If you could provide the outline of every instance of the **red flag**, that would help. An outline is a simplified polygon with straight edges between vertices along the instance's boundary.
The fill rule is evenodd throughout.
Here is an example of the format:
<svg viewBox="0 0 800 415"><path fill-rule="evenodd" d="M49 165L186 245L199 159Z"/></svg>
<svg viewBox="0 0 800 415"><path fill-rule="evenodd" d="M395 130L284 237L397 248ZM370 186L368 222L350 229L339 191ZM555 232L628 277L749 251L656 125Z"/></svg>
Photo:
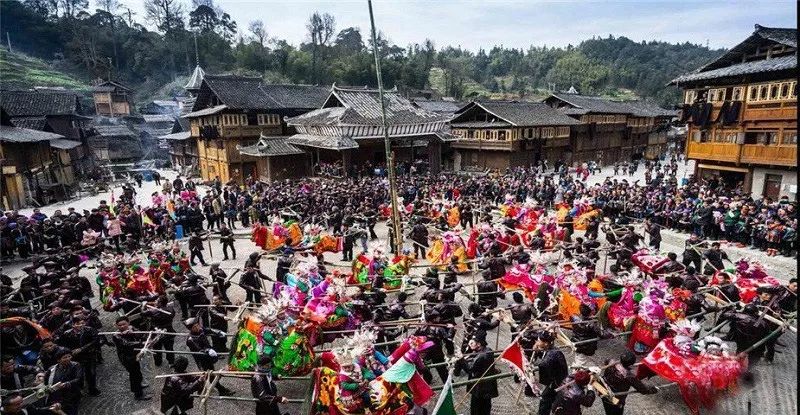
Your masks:
<svg viewBox="0 0 800 415"><path fill-rule="evenodd" d="M528 363L518 339L515 339L502 353L500 357L508 363L511 368L533 388L536 386L528 371Z"/></svg>

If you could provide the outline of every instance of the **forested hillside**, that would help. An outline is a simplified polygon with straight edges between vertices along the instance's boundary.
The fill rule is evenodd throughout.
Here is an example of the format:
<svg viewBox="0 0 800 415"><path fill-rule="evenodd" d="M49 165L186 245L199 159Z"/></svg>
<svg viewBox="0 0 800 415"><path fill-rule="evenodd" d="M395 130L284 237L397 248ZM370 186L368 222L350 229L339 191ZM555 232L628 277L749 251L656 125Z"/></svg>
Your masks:
<svg viewBox="0 0 800 415"><path fill-rule="evenodd" d="M98 10L88 10L88 0L2 0L0 4L0 28L11 37L12 48L49 62L54 62L85 83L110 75L135 89L139 100L155 98L170 93L168 84L180 87L177 78L188 75L198 58L207 73L238 73L263 76L269 81L317 84L375 85L374 65L368 33L351 27L338 29L334 15L314 13L300 30L307 32L307 41L297 47L269 36L269 27L262 21L236 22L211 0L144 0L147 16L135 16L115 0L97 0ZM383 58L384 81L388 87L433 89L442 94L462 99L481 97L532 99L543 96L550 90L564 90L573 85L583 94L640 96L666 106L677 102L678 89L664 86L672 77L696 68L722 52L691 43L635 42L624 37L595 38L564 48L532 46L527 50L496 47L475 52L448 46L436 47L435 40L404 46L394 45L382 33L377 41ZM158 26L156 31L149 30L137 22L146 20ZM10 87L2 80L2 87Z"/></svg>

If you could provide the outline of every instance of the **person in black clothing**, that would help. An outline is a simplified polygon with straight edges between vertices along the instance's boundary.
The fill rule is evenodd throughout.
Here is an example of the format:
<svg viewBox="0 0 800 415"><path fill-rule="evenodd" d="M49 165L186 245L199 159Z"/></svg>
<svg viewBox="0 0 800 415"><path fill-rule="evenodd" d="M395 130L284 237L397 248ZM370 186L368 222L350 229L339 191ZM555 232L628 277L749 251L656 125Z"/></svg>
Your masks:
<svg viewBox="0 0 800 415"><path fill-rule="evenodd" d="M175 376L171 376L166 379L161 392L160 411L166 415L185 415L193 406L194 399L191 397L192 393L199 392L203 387L205 380L205 376L179 375L186 373L188 366L188 360L185 356L180 356L175 359L174 366Z"/></svg>
<svg viewBox="0 0 800 415"><path fill-rule="evenodd" d="M599 338L603 335L599 324L596 319L592 319L592 308L585 304L581 304L579 308L580 312L580 317L576 316L572 316L572 324L573 332L571 340L575 342L580 342ZM575 351L586 356L593 356L597 349L598 345L597 341L593 341L576 345Z"/></svg>
<svg viewBox="0 0 800 415"><path fill-rule="evenodd" d="M343 223L342 228L343 247L342 254L343 254L342 261L353 261L353 252L354 246L356 239L356 232L352 231L348 225L344 224Z"/></svg>
<svg viewBox="0 0 800 415"><path fill-rule="evenodd" d="M182 299L186 304L190 315L196 316L200 316L204 321L207 320L207 307L197 307L209 305L210 303L206 293L206 288L200 284L201 277L196 274L189 274L185 282L176 290L175 294L176 298Z"/></svg>
<svg viewBox="0 0 800 415"><path fill-rule="evenodd" d="M209 327L222 333L227 333L228 328L227 309L224 305L222 298L219 296L214 296L212 299L212 305L214 306L209 308ZM228 352L227 341L227 336L212 336L213 347L216 351L224 353Z"/></svg>
<svg viewBox="0 0 800 415"><path fill-rule="evenodd" d="M28 405L26 404L23 396L18 392L11 392L8 396L4 396L2 403L3 415L66 415L61 409L61 405L57 403L45 408L39 408L35 406L35 404Z"/></svg>
<svg viewBox="0 0 800 415"><path fill-rule="evenodd" d="M552 333L545 331L540 333L534 347L534 359L539 359L538 364L538 369L539 381L544 387L541 393L538 410L538 415L550 415L552 407L557 395L556 390L564 381L568 375L568 368L565 356L560 350L553 348L554 336Z"/></svg>
<svg viewBox="0 0 800 415"><path fill-rule="evenodd" d="M195 259L197 258L203 266L207 265L204 260L202 252L204 250L203 241L207 239L200 236L199 231L195 231L189 239L190 262L192 266L196 265Z"/></svg>
<svg viewBox="0 0 800 415"><path fill-rule="evenodd" d="M135 349L141 349L144 345L144 339L141 335L130 333L131 329L129 319L125 316L121 316L116 319L116 326L119 332L112 337L119 360L128 373L129 377L130 388L136 400L151 400L152 396L144 394L142 385L143 377L137 356L139 352Z"/></svg>
<svg viewBox="0 0 800 415"><path fill-rule="evenodd" d="M471 205L468 203L466 203L461 206L460 211L460 222L462 229L467 229L468 225L470 229L474 227L474 219Z"/></svg>
<svg viewBox="0 0 800 415"><path fill-rule="evenodd" d="M58 360L57 364L52 366L45 374L45 381L47 386L53 387L53 390L45 397L46 405L51 405L55 403L59 403L63 412L69 415L77 415L81 397L81 389L83 382L83 370L80 364L72 361L72 353L69 351L61 351L57 356Z"/></svg>
<svg viewBox="0 0 800 415"><path fill-rule="evenodd" d="M289 272L291 267L294 260L294 251L288 248L282 251L282 255L278 258L276 268L276 280L281 283L286 284L286 276Z"/></svg>
<svg viewBox="0 0 800 415"><path fill-rule="evenodd" d="M210 264L210 269L209 271L211 279L213 283L213 295L219 295L225 303L230 304L230 301L228 297L227 291L231 284L228 280L228 277L224 270L220 269L220 263L216 262Z"/></svg>
<svg viewBox="0 0 800 415"><path fill-rule="evenodd" d="M510 314L514 323L511 327L512 338L514 338L531 319L534 315L534 308L532 304L524 303L524 298L521 292L513 292L512 297L514 304L509 309Z"/></svg>
<svg viewBox="0 0 800 415"><path fill-rule="evenodd" d="M204 371L211 371L215 370L215 364L219 357L218 353L214 349L211 344L206 333L211 330L206 330L201 327L199 318L190 318L183 322L185 326L190 332L187 338L186 344L189 350L200 354L194 354L193 357L199 370ZM219 382L216 382L216 388L221 396L229 396L234 393ZM219 336L225 336L225 333L220 333L214 330L211 334Z"/></svg>
<svg viewBox="0 0 800 415"><path fill-rule="evenodd" d="M434 364L445 362L445 354L442 348L448 335L448 331L444 327L433 325L426 325L419 328L415 331L415 335L424 336L434 344L424 352L424 357L425 361ZM425 315L427 321L432 324L441 324L438 312L432 311ZM440 365L435 367L442 382L446 382L448 375L448 371L444 365ZM426 382L430 383L432 379L431 371L427 367L421 372Z"/></svg>
<svg viewBox="0 0 800 415"><path fill-rule="evenodd" d="M424 224L418 221L413 227L409 235L410 239L413 241L414 249L414 253L415 257L421 260L426 257L426 250L428 247L428 240L429 234L427 229Z"/></svg>
<svg viewBox="0 0 800 415"><path fill-rule="evenodd" d="M257 399L255 411L255 415L281 415L278 403L288 403L288 398L278 395L277 387L272 377L272 359L266 355L261 355L258 361L257 372L251 379L251 392L253 397Z"/></svg>
<svg viewBox="0 0 800 415"><path fill-rule="evenodd" d="M40 365L43 369L47 369L57 363L58 360L56 356L62 351L69 351L69 349L60 345L56 344L52 338L47 339L43 340L41 348L39 352L39 359Z"/></svg>
<svg viewBox="0 0 800 415"><path fill-rule="evenodd" d="M595 391L592 389L586 389L591 380L591 376L589 372L584 370L579 370L572 376L574 381L558 392L553 407L553 414L562 415L581 415L582 411L581 407L591 407L595 399Z"/></svg>
<svg viewBox="0 0 800 415"><path fill-rule="evenodd" d="M791 278L786 286L781 288L782 289L778 295L778 303L781 309L785 313L791 313L797 310L797 278Z"/></svg>
<svg viewBox="0 0 800 415"><path fill-rule="evenodd" d="M693 265L695 270L701 271L702 259L700 252L702 242L696 234L691 234L688 240L685 241L685 249L683 253L683 265L686 267Z"/></svg>
<svg viewBox="0 0 800 415"><path fill-rule="evenodd" d="M168 333L175 333L173 325L173 320L176 314L173 306L169 301L166 295L162 295L157 298L154 306L146 308L141 313L142 317L149 319L150 323L150 327L154 330L162 330ZM170 351L174 350L174 340L175 336L168 334L157 336L151 345L151 350L163 350ZM162 352L156 352L153 356L155 366L161 366L162 362ZM171 353L166 353L166 359L169 365L173 366L175 362L175 355Z"/></svg>
<svg viewBox="0 0 800 415"><path fill-rule="evenodd" d="M498 327L501 321L492 316L482 313L482 309L477 303L471 303L468 307L469 317L464 319L464 339L462 343L461 350L462 353L469 353L470 349L469 344L470 339L471 339L475 336L486 338L488 331Z"/></svg>
<svg viewBox="0 0 800 415"><path fill-rule="evenodd" d="M703 255L707 261L704 271L705 274L710 275L719 270L723 270L725 268L723 260L728 260L728 257L726 253L720 249L720 242L713 242L710 249L706 250Z"/></svg>
<svg viewBox="0 0 800 415"><path fill-rule="evenodd" d="M648 235L650 239L649 244L650 247L657 251L660 250L660 245L662 240L661 233L661 226L650 219L645 219L644 226L644 230Z"/></svg>
<svg viewBox="0 0 800 415"><path fill-rule="evenodd" d="M95 329L86 325L86 319L82 317L73 318L72 324L72 328L66 331L59 337L58 342L63 346L71 350L72 357L81 367L83 372L82 381L84 377L88 386L88 391L91 396L98 396L101 392L97 389L96 354L100 341L99 335Z"/></svg>
<svg viewBox="0 0 800 415"><path fill-rule="evenodd" d="M608 386L613 394L623 393L629 391L631 387L641 394L653 394L658 391L654 386L645 384L637 377L633 367L636 360L635 354L630 351L625 351L616 362L610 361L606 361L605 366L612 364L614 365L605 368L602 373L602 378ZM617 404L612 403L606 396L603 396L602 401L606 415L623 415L626 402L627 395L617 396L618 401Z"/></svg>
<svg viewBox="0 0 800 415"><path fill-rule="evenodd" d="M499 298L505 298L505 294L499 290L499 286L493 279L491 270L483 270L482 275L483 281L479 282L477 286L478 305L484 309L493 309L497 307Z"/></svg>
<svg viewBox="0 0 800 415"><path fill-rule="evenodd" d="M26 385L24 377L37 373L38 369L34 366L16 364L14 356L9 355L2 357L2 369L0 369L0 384L2 384L4 389L12 390L24 388Z"/></svg>
<svg viewBox="0 0 800 415"><path fill-rule="evenodd" d="M230 249L234 260L236 259L236 251L234 247L234 239L232 230L226 226L223 222L220 226L220 239L224 256L224 260L229 260L228 249ZM202 261L202 255L201 257L201 263Z"/></svg>
<svg viewBox="0 0 800 415"><path fill-rule="evenodd" d="M261 272L261 270L256 267L246 267L239 281L239 285L246 291L246 301L249 301L253 303L260 303L262 296L262 290L261 288L262 284L261 280L266 280L273 281Z"/></svg>
<svg viewBox="0 0 800 415"><path fill-rule="evenodd" d="M469 346L471 354L458 360L456 364L457 369L459 368L467 372L469 381L496 374L497 370L494 366L494 358L491 350L486 344L485 336L475 335L469 342ZM471 391L470 410L470 414L475 415L483 415L492 413L492 399L499 396L498 388L496 379L484 379L470 385Z"/></svg>

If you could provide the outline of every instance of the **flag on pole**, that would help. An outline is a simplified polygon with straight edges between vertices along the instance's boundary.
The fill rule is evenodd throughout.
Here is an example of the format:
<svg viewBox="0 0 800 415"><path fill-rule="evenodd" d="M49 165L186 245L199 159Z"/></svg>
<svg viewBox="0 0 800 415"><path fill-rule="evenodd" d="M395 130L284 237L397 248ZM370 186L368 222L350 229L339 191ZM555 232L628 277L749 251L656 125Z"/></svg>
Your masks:
<svg viewBox="0 0 800 415"><path fill-rule="evenodd" d="M143 225L152 226L154 226L154 224L152 220L147 214L143 212L142 215L142 221Z"/></svg>
<svg viewBox="0 0 800 415"><path fill-rule="evenodd" d="M533 388L535 387L534 384L533 379L530 375L528 369L529 365L519 342L519 338L517 338L503 351L500 357L508 363L511 368Z"/></svg>
<svg viewBox="0 0 800 415"><path fill-rule="evenodd" d="M432 412L432 415L457 415L454 403L452 381L452 370L451 370L441 392L435 407Z"/></svg>

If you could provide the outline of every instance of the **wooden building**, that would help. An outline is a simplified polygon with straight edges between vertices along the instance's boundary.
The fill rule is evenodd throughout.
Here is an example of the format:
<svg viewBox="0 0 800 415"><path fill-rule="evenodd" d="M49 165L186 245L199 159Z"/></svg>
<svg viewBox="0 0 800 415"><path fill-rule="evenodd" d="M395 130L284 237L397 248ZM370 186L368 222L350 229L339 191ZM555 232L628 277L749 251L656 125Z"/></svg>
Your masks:
<svg viewBox="0 0 800 415"><path fill-rule="evenodd" d="M543 159L553 162L559 159L570 147L571 128L580 124L578 121L542 103L507 101L486 101L482 102L471 102L459 110L450 122L451 133L455 139L448 144L452 150L452 167L454 171L484 171L488 169L504 170L508 168L532 165Z"/></svg>
<svg viewBox="0 0 800 415"><path fill-rule="evenodd" d="M666 133L669 122L675 116L675 112L663 109L655 105L642 101L618 101L596 96L579 95L572 88L570 93L553 94L544 100L546 104L579 121L580 125L573 128L570 150L565 153L563 161L571 164L596 161L603 165L612 164L616 162L642 158L657 154L655 149L666 147Z"/></svg>
<svg viewBox="0 0 800 415"><path fill-rule="evenodd" d="M97 115L112 117L126 116L132 114L132 90L129 88L117 82L109 80L101 83L92 88L93 96L95 104L95 111Z"/></svg>
<svg viewBox="0 0 800 415"><path fill-rule="evenodd" d="M244 147L240 147L239 151L243 155L257 158L257 169L259 173L258 179L262 181L269 182L275 180L304 177L311 174L308 154L295 146L287 142L288 137L284 136L261 136L256 144Z"/></svg>
<svg viewBox="0 0 800 415"><path fill-rule="evenodd" d="M258 157L240 153L239 149L257 144L261 136L273 137L289 135L294 131L285 123L284 118L299 115L319 107L327 96L327 88L307 85L267 85L259 78L232 76L204 75L191 112L182 117L190 121L190 139L196 141L200 174L205 181L218 177L224 182L231 180L241 183L248 177L256 179L261 176Z"/></svg>
<svg viewBox="0 0 800 415"><path fill-rule="evenodd" d="M674 79L671 83L684 89L683 120L688 122L686 154L688 158L696 160L696 174L703 176L718 176L732 186L740 183L756 196L762 195L774 198L786 195L796 199L797 188L797 30L793 28L769 28L756 25L753 34L718 58L696 70Z"/></svg>
<svg viewBox="0 0 800 415"><path fill-rule="evenodd" d="M95 159L99 165L108 166L114 170L121 171L134 165L144 155L139 135L122 122L118 124L97 124L92 127L87 141Z"/></svg>
<svg viewBox="0 0 800 415"><path fill-rule="evenodd" d="M91 118L81 115L82 110L77 94L68 91L54 90L30 90L12 91L0 91L0 104L7 119L5 125L31 130L56 134L59 138L49 140L52 163L45 163L49 171L39 173L34 181L45 190L48 199L62 200L68 196L68 189L76 185L79 178L91 171L94 166L85 145L86 139L86 124Z"/></svg>
<svg viewBox="0 0 800 415"><path fill-rule="evenodd" d="M0 167L2 174L0 181L0 203L4 210L17 209L33 204L38 205L50 203L51 199L51 186L59 185L57 173L64 173L61 169L55 170L59 162L52 157L59 154L51 149L51 141L56 140L68 141L58 134L15 126L4 107L0 107ZM62 181L61 186L66 186Z"/></svg>
<svg viewBox="0 0 800 415"><path fill-rule="evenodd" d="M385 162L384 132L379 94L377 90L362 88L344 88L333 85L327 98L319 109L287 120L288 125L295 127L298 132L287 141L311 154L311 164L341 162L344 171L348 174L353 166L369 163L377 167ZM423 162L434 172L438 172L441 165L441 144L446 137L443 133L449 116L430 112L415 106L395 90L384 91L388 130L395 160L399 162Z"/></svg>

